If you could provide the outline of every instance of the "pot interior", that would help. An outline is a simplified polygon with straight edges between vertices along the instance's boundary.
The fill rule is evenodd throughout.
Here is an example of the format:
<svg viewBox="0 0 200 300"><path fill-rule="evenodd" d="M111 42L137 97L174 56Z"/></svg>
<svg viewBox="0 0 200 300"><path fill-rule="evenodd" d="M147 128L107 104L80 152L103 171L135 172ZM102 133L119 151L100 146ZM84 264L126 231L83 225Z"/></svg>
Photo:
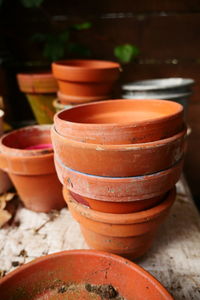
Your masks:
<svg viewBox="0 0 200 300"><path fill-rule="evenodd" d="M10 274L2 280L0 287L1 300L25 300L29 299L40 300L59 300L63 299L74 300L104 299L123 300L138 300L142 299L149 300L155 299L159 300L168 299L172 299L166 290L149 274L141 268L127 260L121 258L110 254L97 251L88 251L80 250L78 251L68 251L44 257L39 260L20 268L12 274Z"/></svg>
<svg viewBox="0 0 200 300"><path fill-rule="evenodd" d="M110 101L105 101L97 103L92 103L72 108L73 109L65 110L58 114L59 118L65 121L76 123L99 124L126 124L128 123L135 124L147 121L157 120L182 112L183 109L181 105L177 103L169 101L149 100L112 100Z"/></svg>
<svg viewBox="0 0 200 300"><path fill-rule="evenodd" d="M52 150L52 145L50 135L50 127L45 125L43 126L31 126L16 130L4 136L2 140L2 144L7 147L16 149L27 150L44 150L48 149Z"/></svg>

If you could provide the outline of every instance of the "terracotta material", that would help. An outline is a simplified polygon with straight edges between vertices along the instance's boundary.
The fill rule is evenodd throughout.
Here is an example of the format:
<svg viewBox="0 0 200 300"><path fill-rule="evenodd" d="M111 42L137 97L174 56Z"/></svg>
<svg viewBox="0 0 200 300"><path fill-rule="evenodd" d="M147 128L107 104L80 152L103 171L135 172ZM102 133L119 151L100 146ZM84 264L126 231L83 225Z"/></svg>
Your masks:
<svg viewBox="0 0 200 300"><path fill-rule="evenodd" d="M73 169L84 173L102 176L113 176L117 177L126 176L136 176L154 173L168 168L175 164L183 156L185 145L186 129L179 133L169 138L153 142L140 144L122 145L100 145L74 141L61 136L56 131L52 126L51 135L55 153L63 163L65 165Z"/></svg>
<svg viewBox="0 0 200 300"><path fill-rule="evenodd" d="M67 60L65 61L60 61L52 63L52 69L54 76L58 81L59 91L60 92L59 97L61 103L72 103L92 101L96 100L105 99L109 97L112 93L113 85L119 76L120 69L120 65L117 63L108 61L92 60Z"/></svg>
<svg viewBox="0 0 200 300"><path fill-rule="evenodd" d="M12 186L12 184L8 176L4 171L0 170L0 194L7 192ZM3 123L4 111L0 109L0 136L2 136L3 132Z"/></svg>
<svg viewBox="0 0 200 300"><path fill-rule="evenodd" d="M166 194L163 194L153 198L141 200L137 200L128 202L115 202L101 201L81 196L72 192L68 192L66 188L64 186L63 188L63 192L64 198L67 197L68 193L70 193L74 200L94 210L107 213L123 214L128 213L136 212L151 208L152 207L161 202L165 195Z"/></svg>
<svg viewBox="0 0 200 300"><path fill-rule="evenodd" d="M86 290L85 286L94 285L98 286L103 285L111 285L121 297L127 300L173 300L172 296L166 290L155 278L142 268L130 261L118 256L104 252L91 250L74 250L70 251L66 251L42 257L22 266L10 273L0 280L0 288L1 300L7 300L11 299L20 300L35 299L58 300L71 299L82 300L101 300L102 296L95 293L91 293Z"/></svg>
<svg viewBox="0 0 200 300"><path fill-rule="evenodd" d="M47 124L52 123L54 114L55 112L53 107L52 102L58 89L56 81L51 73L38 73L34 74L17 74L17 78L20 90L25 93L36 119L39 124Z"/></svg>
<svg viewBox="0 0 200 300"><path fill-rule="evenodd" d="M84 197L102 201L121 202L125 202L132 201L140 199L140 200L153 198L161 195L171 189L175 184L178 180L180 176L183 164L183 159L171 168L163 171L148 175L143 176L129 177L111 177L95 176L75 171L63 165L57 157L55 157L55 164L58 176L62 184L71 191Z"/></svg>
<svg viewBox="0 0 200 300"><path fill-rule="evenodd" d="M57 83L52 74L53 73L31 73L27 74L21 73L22 74L17 74L17 78L20 90L23 92L28 93L35 94L42 93L56 93L58 89Z"/></svg>
<svg viewBox="0 0 200 300"><path fill-rule="evenodd" d="M54 99L52 103L53 106L55 110L55 112L58 112L62 110L71 108L74 107L70 104L67 104L65 105L60 102L59 99Z"/></svg>
<svg viewBox="0 0 200 300"><path fill-rule="evenodd" d="M102 250L118 254L129 255L133 258L141 257L150 247L153 241L156 232L159 226L163 222L175 200L176 193L175 188L170 191L164 200L156 206L150 209L138 212L127 214L112 214L94 211L95 210L90 209L74 200L69 194L65 199L74 218L80 223L83 235L89 246L98 250Z"/></svg>
<svg viewBox="0 0 200 300"><path fill-rule="evenodd" d="M183 128L183 107L179 104L171 101L161 100L109 100L93 103L85 104L57 113L54 118L55 127L58 133L70 139L83 142L97 144L130 144L150 142L170 137L180 132Z"/></svg>
<svg viewBox="0 0 200 300"><path fill-rule="evenodd" d="M8 173L21 199L26 207L32 210L47 212L53 209L59 209L65 206L64 200L62 196L62 187L57 177L54 165L53 156L53 149L49 147L49 143L51 143L50 136L50 126L44 125L38 126L30 126L14 131L3 136L0 140L0 168ZM35 150L27 149L28 148L37 146L42 144L47 144L48 147Z"/></svg>

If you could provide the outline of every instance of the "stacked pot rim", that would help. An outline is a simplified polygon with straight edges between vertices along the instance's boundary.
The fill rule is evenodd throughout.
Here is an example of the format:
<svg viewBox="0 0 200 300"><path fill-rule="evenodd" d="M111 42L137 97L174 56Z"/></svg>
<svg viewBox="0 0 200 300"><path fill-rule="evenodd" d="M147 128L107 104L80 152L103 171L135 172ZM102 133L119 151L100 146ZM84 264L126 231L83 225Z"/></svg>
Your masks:
<svg viewBox="0 0 200 300"><path fill-rule="evenodd" d="M64 187L63 191L64 197L75 219L81 223L82 231L89 245L95 248L112 251L116 253L132 253L135 258L143 253L142 248L142 242L144 245L144 253L149 248L158 225L163 221L175 199L175 192L174 187L180 176L182 168L185 148L186 127L183 121L183 107L178 103L160 100L126 100L118 99L86 104L57 113L54 118L54 125L51 130L52 141L55 152L54 160L58 176ZM128 235L131 240L123 239L120 247L120 239L125 237L116 232L111 237L111 242L109 246L106 238L110 229L106 229L106 223L115 219L120 221L124 231L125 218L131 218L131 216L144 215L144 222L150 222L149 211L159 209L165 202L170 203L166 208L165 212L160 218L160 222L155 221L156 216L152 217L153 226L150 225L150 229L144 232L137 228L138 235L134 236L132 224ZM95 225L100 215L105 219L100 221L99 232L95 232ZM142 239L141 234L146 234L146 242Z"/></svg>
<svg viewBox="0 0 200 300"><path fill-rule="evenodd" d="M120 66L118 63L109 61L93 60L74 59L68 60L53 62L52 67L52 71L56 80L58 81L59 90L57 94L61 104L77 104L84 103L92 101L96 101L109 98L112 94L113 87L115 83L119 77L120 71Z"/></svg>

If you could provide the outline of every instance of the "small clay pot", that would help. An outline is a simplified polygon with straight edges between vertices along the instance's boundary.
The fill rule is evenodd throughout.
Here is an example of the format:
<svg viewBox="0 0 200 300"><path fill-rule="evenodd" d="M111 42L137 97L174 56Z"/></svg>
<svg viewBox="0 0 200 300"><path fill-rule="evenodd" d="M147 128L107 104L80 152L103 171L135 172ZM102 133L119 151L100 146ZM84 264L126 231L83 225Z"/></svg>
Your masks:
<svg viewBox="0 0 200 300"><path fill-rule="evenodd" d="M52 69L54 77L58 80L59 92L59 98L62 104L68 103L72 103L92 101L96 100L105 99L111 96L114 83L118 79L120 71L120 65L117 63L108 61L92 60L68 60L64 61L60 61L52 63Z"/></svg>
<svg viewBox="0 0 200 300"><path fill-rule="evenodd" d="M120 177L144 175L154 173L168 168L172 166L183 156L185 145L186 129L175 135L169 138L147 143L126 145L107 145L93 144L75 141L62 136L56 132L55 128L52 127L51 132L52 141L55 153L63 163L64 165L77 171L89 174L101 176L109 176Z"/></svg>
<svg viewBox="0 0 200 300"><path fill-rule="evenodd" d="M59 209L65 206L65 203L62 194L62 187L57 177L54 165L53 152L50 136L50 126L44 125L38 126L31 126L20 129L4 135L0 140L0 168L8 173L21 199L26 207L35 211L47 212L53 209Z"/></svg>
<svg viewBox="0 0 200 300"><path fill-rule="evenodd" d="M18 268L14 271L8 274L0 280L0 288L1 300L6 300L13 299L17 300L36 299L50 299L65 300L63 299L88 300L96 299L98 300L107 298L105 294L99 292L108 290L115 292L115 296L108 293L110 300L112 296L117 299L136 300L174 300L167 291L155 278L142 268L130 261L118 256L104 252L92 250L72 250L44 256ZM119 294L116 298L117 293Z"/></svg>
<svg viewBox="0 0 200 300"><path fill-rule="evenodd" d="M34 74L18 74L17 79L20 90L25 93L36 119L39 124L47 124L52 123L55 112L53 107L52 102L55 98L58 87L56 81L51 73L38 73Z"/></svg>
<svg viewBox="0 0 200 300"><path fill-rule="evenodd" d="M54 155L56 170L59 178L62 184L68 189L72 192L87 198L90 198L96 200L114 202L127 202L137 200L141 200L153 198L159 196L163 194L172 188L176 183L180 177L182 169L183 163L183 159L182 159L172 167L166 170L152 174L143 176L129 177L107 177L90 175L73 170L64 166L60 160Z"/></svg>
<svg viewBox="0 0 200 300"><path fill-rule="evenodd" d="M69 192L70 194L74 200L94 210L106 213L123 214L141 211L152 207L159 203L164 199L165 195L165 194L160 195L156 197L150 199L138 200L127 202L115 202L101 201L85 197L79 195L69 191L64 187L63 188L63 192L64 198L68 197Z"/></svg>
<svg viewBox="0 0 200 300"><path fill-rule="evenodd" d="M54 122L56 130L61 135L70 139L86 143L101 144L128 144L143 143L155 141L170 137L183 130L183 109L182 105L171 101L161 100L148 100L109 100L86 104L85 104L57 113L54 118Z"/></svg>
<svg viewBox="0 0 200 300"><path fill-rule="evenodd" d="M156 232L159 226L163 222L175 200L176 192L175 188L173 188L162 202L150 209L139 212L124 214L112 214L95 211L77 202L69 195L65 199L67 202L69 209L73 216L80 224L82 232L86 241L90 247L98 250L102 250L122 255L130 255L133 259L142 256L150 247L153 241Z"/></svg>

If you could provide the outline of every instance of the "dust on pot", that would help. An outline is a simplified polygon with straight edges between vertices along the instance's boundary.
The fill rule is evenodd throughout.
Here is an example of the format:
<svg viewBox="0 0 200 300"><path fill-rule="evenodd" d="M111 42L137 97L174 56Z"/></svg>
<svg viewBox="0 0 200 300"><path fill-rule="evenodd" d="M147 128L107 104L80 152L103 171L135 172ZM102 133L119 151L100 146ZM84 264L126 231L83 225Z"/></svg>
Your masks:
<svg viewBox="0 0 200 300"><path fill-rule="evenodd" d="M56 96L57 89L58 89L56 81L51 73L32 73L27 74L18 74L17 79L20 90L25 93L36 119L39 124L48 124L52 123L55 112L52 103Z"/></svg>
<svg viewBox="0 0 200 300"><path fill-rule="evenodd" d="M50 135L50 125L39 125L37 126L28 126L4 135L0 140L0 168L8 173L22 201L27 208L36 211L47 212L53 209L59 209L65 206L64 200L62 194L62 187L57 177L54 164L54 158Z"/></svg>
<svg viewBox="0 0 200 300"><path fill-rule="evenodd" d="M143 176L127 177L116 177L96 176L83 173L67 168L55 155L55 164L57 173L60 180L63 185L72 192L85 197L97 200L112 202L127 202L137 200L141 200L148 199L159 196L171 189L176 183L179 180L182 169L183 163L183 158L172 167L166 170L151 174Z"/></svg>
<svg viewBox="0 0 200 300"><path fill-rule="evenodd" d="M69 194L65 196L69 209L73 216L80 224L83 235L86 241L90 247L98 250L102 250L122 255L130 256L132 258L138 258L145 254L152 245L156 232L160 224L162 224L175 200L176 192L174 187L167 195L161 203L149 209L139 212L124 214L113 214L100 212L90 209L74 200Z"/></svg>
<svg viewBox="0 0 200 300"><path fill-rule="evenodd" d="M68 103L72 103L92 101L109 98L111 96L114 84L119 77L120 71L120 65L115 62L96 60L67 60L63 61L57 61L52 64L52 69L54 77L57 79L59 88L60 98L62 104Z"/></svg>
<svg viewBox="0 0 200 300"><path fill-rule="evenodd" d="M179 133L169 138L153 142L137 144L123 145L108 145L94 144L82 142L78 142L64 137L57 133L54 127L52 127L51 132L52 141L55 153L57 155L64 165L74 170L89 174L101 176L112 176L117 177L134 176L150 174L166 169L174 165L183 155L185 146L186 128Z"/></svg>

